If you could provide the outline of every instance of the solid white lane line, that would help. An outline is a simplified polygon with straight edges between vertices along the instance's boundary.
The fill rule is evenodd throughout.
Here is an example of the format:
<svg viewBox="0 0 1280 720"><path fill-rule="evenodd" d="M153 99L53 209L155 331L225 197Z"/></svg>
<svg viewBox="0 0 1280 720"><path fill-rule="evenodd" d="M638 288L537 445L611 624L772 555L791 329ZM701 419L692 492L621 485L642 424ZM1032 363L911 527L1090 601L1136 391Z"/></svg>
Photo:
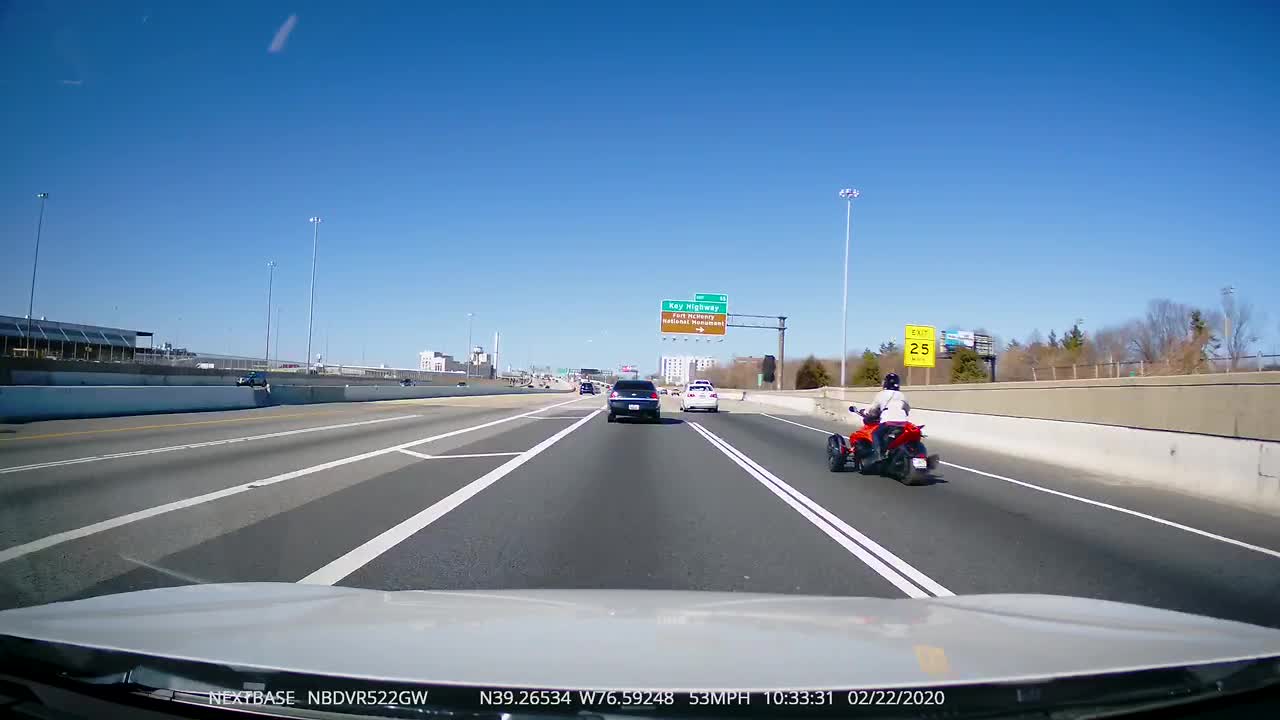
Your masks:
<svg viewBox="0 0 1280 720"><path fill-rule="evenodd" d="M324 431L371 425L420 417L417 413L355 422L284 431L252 436L247 436L142 450L130 451L56 461L51 461L20 466L0 468L0 474L10 473L123 458L185 450L202 448Z"/></svg>
<svg viewBox="0 0 1280 720"><path fill-rule="evenodd" d="M26 543L0 550L0 563L67 542L86 537L138 521L217 500L247 491L404 449L410 447L519 419L535 412L542 412L549 408L540 408L532 411L394 446L356 455L220 490L130 513L89 525L55 534ZM550 407L568 404L574 400Z"/></svg>
<svg viewBox="0 0 1280 720"><path fill-rule="evenodd" d="M523 456L524 452L493 452L491 453L448 454L431 456L435 459L474 458L503 457Z"/></svg>
<svg viewBox="0 0 1280 720"><path fill-rule="evenodd" d="M578 420L585 416L580 415L578 416L530 416L530 419L543 420Z"/></svg>
<svg viewBox="0 0 1280 720"><path fill-rule="evenodd" d="M483 453L457 454L433 455L422 453L407 449L401 449L399 452L425 460L467 458L506 457L515 456L523 454L522 452L505 452Z"/></svg>
<svg viewBox="0 0 1280 720"><path fill-rule="evenodd" d="M1194 534L1278 558L1280 558L1280 551L1273 550L1202 530L1179 523L1141 512L1040 486L984 471L952 463L940 461L943 465L1014 484L1027 488L1140 518Z"/></svg>
<svg viewBox="0 0 1280 720"><path fill-rule="evenodd" d="M521 454L459 489L425 509L373 538L298 581L303 584L333 585L431 524L564 438L600 413L598 409L565 428Z"/></svg>
<svg viewBox="0 0 1280 720"><path fill-rule="evenodd" d="M85 537L159 515L235 495L250 490L249 483L233 487L123 515L86 526L48 536L0 551L0 563L4 562L76 539Z"/></svg>
<svg viewBox="0 0 1280 720"><path fill-rule="evenodd" d="M1280 551L1255 545L1148 514L1023 481L961 465L940 460L939 464L999 480L1037 491L1069 499L1143 519L1221 542L1275 557L1280 558ZM832 432L761 413L767 417L828 435Z"/></svg>
<svg viewBox="0 0 1280 720"><path fill-rule="evenodd" d="M929 592L937 596L950 596L954 594L926 575L850 525L772 473L750 457L710 431L702 428L707 435L713 438L771 480L778 486L825 520L892 566L899 572Z"/></svg>
<svg viewBox="0 0 1280 720"><path fill-rule="evenodd" d="M807 429L822 433L826 435L837 434L830 431L825 430L789 420L766 413L761 412L757 414L779 421Z"/></svg>
<svg viewBox="0 0 1280 720"><path fill-rule="evenodd" d="M910 597L916 598L931 597L929 593L919 588L860 545L857 544L831 524L823 519L771 481L754 467L729 450L728 447L697 423L686 423L694 430L700 434L711 444L808 521L841 546Z"/></svg>

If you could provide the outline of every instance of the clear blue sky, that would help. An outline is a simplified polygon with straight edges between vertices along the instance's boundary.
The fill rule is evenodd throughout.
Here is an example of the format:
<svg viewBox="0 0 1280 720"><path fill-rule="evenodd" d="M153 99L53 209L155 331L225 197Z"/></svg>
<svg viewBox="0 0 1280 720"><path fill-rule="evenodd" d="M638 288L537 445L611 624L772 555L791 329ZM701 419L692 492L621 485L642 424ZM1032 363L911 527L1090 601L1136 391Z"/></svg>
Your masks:
<svg viewBox="0 0 1280 720"><path fill-rule="evenodd" d="M37 192L50 192L35 303L38 316L151 330L189 347L254 355L263 349L267 258L279 262L274 297L283 307L282 356L303 353L312 214L322 214L314 347L338 360L409 365L423 348L462 353L471 310L478 343L502 329L507 362L564 365L656 364L658 302L703 291L728 293L732 312L789 315L788 356L838 353L844 212L838 189L856 186L850 347L898 337L904 322L987 327L1007 337L1065 326L1082 316L1088 329L1137 315L1153 296L1209 306L1228 282L1269 313L1264 348L1276 347L1280 314L1280 132L1280 10L1269 2L1165 3L702 3L74 2L0 2L0 144L0 314L26 314ZM715 355L772 352L776 337L765 331L732 330ZM268 52L279 27L295 12L298 18L280 52Z"/></svg>

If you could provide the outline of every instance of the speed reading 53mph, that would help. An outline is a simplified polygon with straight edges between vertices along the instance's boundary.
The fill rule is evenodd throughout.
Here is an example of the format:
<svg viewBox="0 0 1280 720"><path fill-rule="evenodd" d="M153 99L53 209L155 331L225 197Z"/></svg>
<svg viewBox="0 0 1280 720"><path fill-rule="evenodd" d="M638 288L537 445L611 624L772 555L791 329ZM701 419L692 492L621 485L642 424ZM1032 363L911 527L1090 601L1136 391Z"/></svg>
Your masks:
<svg viewBox="0 0 1280 720"><path fill-rule="evenodd" d="M904 365L908 367L915 367L934 368L936 363L936 332L934 326L906 325L904 333Z"/></svg>

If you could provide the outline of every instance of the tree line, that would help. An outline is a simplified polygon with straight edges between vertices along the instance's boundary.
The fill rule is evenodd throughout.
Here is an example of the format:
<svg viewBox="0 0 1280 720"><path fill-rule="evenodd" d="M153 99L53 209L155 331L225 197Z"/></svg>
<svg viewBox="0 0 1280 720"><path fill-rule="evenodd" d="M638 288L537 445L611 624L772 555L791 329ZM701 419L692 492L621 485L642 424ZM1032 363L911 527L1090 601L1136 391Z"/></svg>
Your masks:
<svg viewBox="0 0 1280 720"><path fill-rule="evenodd" d="M1211 358L1224 356L1229 370L1237 370L1243 358L1249 356L1259 339L1258 328L1263 320L1252 304L1229 294L1224 296L1223 309L1198 307L1163 298L1151 300L1142 316L1102 327L1090 335L1076 323L1059 333L1052 330L1045 337L1036 329L1023 340L1011 339L998 355L1003 375L1013 380L1036 375L1032 369L1066 366L1141 363L1143 374L1191 374L1214 371Z"/></svg>
<svg viewBox="0 0 1280 720"><path fill-rule="evenodd" d="M998 336L980 327L975 332L992 336L997 355L997 380L1047 379L1051 368L1094 365L1098 366L1142 362L1142 374L1189 374L1213 371L1212 358L1225 355L1230 370L1238 369L1242 359L1249 356L1259 339L1258 330L1265 318L1249 301L1226 294L1222 309L1199 307L1162 298L1149 301L1143 315L1099 328L1091 334L1077 320L1060 331L1052 329L1045 336L1037 329L1021 340L1002 342ZM902 351L895 339L847 357L850 386L878 387L887 372L896 372L907 380ZM970 383L990 381L990 372L984 360L971 349L961 348L947 358L939 357L929 379L933 383ZM791 389L808 389L839 384L839 359L809 355L797 365L788 364L784 387ZM752 363L737 363L707 372L710 380L726 387L755 387L759 368ZM923 371L916 369L912 384L923 382ZM1280 369L1274 362L1266 369Z"/></svg>

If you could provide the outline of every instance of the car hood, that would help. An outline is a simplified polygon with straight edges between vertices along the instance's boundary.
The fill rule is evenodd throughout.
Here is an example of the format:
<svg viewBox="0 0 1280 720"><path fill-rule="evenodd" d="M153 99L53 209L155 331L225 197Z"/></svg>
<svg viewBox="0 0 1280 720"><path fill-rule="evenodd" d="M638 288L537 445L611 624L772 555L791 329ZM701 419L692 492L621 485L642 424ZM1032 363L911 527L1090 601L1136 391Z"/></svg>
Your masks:
<svg viewBox="0 0 1280 720"><path fill-rule="evenodd" d="M1045 595L984 595L923 599L883 599L666 591L555 590L470 592L373 590L274 583L201 585L140 591L0 612L0 635L234 666L404 682L587 689L702 689L859 688L961 684L1082 675L1280 656L1280 630L1109 601Z"/></svg>

